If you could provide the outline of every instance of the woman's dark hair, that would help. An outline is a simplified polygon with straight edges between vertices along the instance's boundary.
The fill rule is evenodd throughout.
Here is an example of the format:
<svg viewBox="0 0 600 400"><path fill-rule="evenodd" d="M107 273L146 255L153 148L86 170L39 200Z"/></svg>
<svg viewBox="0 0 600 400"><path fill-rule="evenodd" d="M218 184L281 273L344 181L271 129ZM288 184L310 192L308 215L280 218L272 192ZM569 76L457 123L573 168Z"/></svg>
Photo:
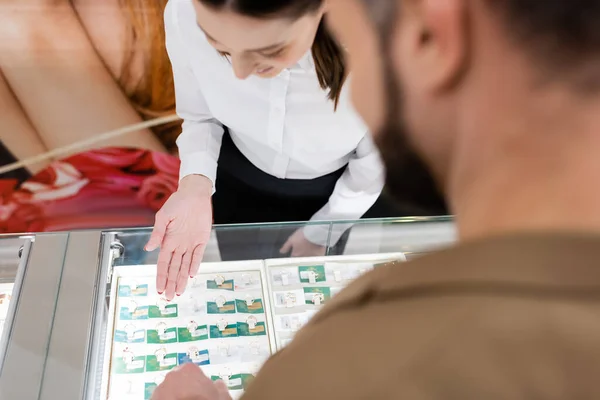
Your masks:
<svg viewBox="0 0 600 400"><path fill-rule="evenodd" d="M312 48L312 52L319 83L322 88L329 91L328 96L337 106L346 76L345 53L327 29L325 22L321 20ZM299 18L309 13L318 11L323 4L324 0L198 0L203 4L213 9L218 10L228 8L237 13L256 18L269 18L280 17Z"/></svg>

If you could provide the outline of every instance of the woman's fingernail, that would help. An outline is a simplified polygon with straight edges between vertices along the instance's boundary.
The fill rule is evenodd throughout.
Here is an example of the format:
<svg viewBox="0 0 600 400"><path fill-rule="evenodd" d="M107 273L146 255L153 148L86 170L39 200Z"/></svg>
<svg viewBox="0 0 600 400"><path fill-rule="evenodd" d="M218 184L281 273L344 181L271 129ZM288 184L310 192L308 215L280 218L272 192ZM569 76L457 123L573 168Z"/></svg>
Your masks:
<svg viewBox="0 0 600 400"><path fill-rule="evenodd" d="M158 292L159 295L161 295L165 292Z"/></svg>

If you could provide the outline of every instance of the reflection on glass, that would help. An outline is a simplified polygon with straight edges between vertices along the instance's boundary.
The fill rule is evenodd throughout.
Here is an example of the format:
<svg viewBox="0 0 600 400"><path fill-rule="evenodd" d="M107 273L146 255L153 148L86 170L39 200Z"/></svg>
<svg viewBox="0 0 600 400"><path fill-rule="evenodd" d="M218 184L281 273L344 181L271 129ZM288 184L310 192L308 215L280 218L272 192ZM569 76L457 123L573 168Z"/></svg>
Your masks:
<svg viewBox="0 0 600 400"><path fill-rule="evenodd" d="M12 296L13 286L15 286L11 283L0 284L0 338L2 338L4 328L6 319L8 315L9 304Z"/></svg>
<svg viewBox="0 0 600 400"><path fill-rule="evenodd" d="M407 253L430 251L453 243L456 235L454 226L450 217L421 217L417 218L392 218L368 220L310 223L311 226L318 226L325 230L331 230L332 225L341 224L351 226L336 243L328 243L325 251L325 255L341 255L364 254L401 251ZM273 224L222 225L215 226L206 247L204 258L205 262L252 260L280 258L288 258L293 255L287 253L281 254L281 247L290 234L308 224L302 223L279 223ZM142 249L150 237L151 229L134 229L119 232L116 237L125 247L125 253L114 263L118 265L153 264L157 262L158 251L148 253Z"/></svg>

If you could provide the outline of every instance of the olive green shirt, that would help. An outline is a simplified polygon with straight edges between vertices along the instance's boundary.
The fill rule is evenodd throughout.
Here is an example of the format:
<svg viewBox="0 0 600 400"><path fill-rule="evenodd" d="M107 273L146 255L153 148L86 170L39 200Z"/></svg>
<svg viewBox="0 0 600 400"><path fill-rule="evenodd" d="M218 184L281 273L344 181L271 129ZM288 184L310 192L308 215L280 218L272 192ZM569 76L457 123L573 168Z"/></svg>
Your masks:
<svg viewBox="0 0 600 400"><path fill-rule="evenodd" d="M338 295L299 332L293 342L268 361L243 396L242 400L419 399L512 399L600 399L600 236L556 234L509 236L468 243L405 263L381 267L359 279Z"/></svg>

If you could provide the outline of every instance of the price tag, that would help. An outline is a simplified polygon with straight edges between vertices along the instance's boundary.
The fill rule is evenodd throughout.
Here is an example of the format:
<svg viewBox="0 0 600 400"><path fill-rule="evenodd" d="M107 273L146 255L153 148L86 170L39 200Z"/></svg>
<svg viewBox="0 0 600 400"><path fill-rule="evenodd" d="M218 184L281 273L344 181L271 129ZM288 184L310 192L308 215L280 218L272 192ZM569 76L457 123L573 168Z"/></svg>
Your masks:
<svg viewBox="0 0 600 400"><path fill-rule="evenodd" d="M282 272L281 275L282 285L285 286L289 285L289 273L287 272Z"/></svg>
<svg viewBox="0 0 600 400"><path fill-rule="evenodd" d="M334 273L334 278L336 282L341 282L343 280L342 273L340 270L335 270Z"/></svg>

